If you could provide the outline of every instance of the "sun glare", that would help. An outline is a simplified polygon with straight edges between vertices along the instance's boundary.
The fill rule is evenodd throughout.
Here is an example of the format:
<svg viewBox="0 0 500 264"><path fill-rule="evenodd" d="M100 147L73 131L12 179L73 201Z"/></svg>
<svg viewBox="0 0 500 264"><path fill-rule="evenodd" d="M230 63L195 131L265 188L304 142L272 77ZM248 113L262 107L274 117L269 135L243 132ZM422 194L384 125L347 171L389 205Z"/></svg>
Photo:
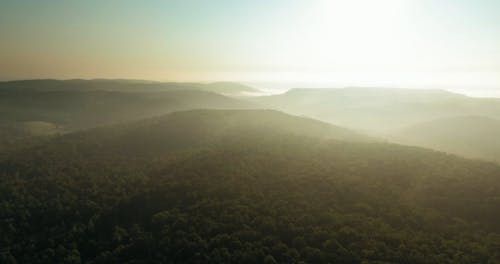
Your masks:
<svg viewBox="0 0 500 264"><path fill-rule="evenodd" d="M320 68L324 70L339 70L339 66L342 65L342 70L346 70L346 65L352 70L361 70L382 64L388 67L400 64L406 45L395 39L394 35L401 33L404 20L402 1L387 0L377 1L364 1L360 0L348 1L331 1L323 0L311 6L304 14L300 21L299 30L301 37L297 44L297 51L302 61L313 68Z"/></svg>

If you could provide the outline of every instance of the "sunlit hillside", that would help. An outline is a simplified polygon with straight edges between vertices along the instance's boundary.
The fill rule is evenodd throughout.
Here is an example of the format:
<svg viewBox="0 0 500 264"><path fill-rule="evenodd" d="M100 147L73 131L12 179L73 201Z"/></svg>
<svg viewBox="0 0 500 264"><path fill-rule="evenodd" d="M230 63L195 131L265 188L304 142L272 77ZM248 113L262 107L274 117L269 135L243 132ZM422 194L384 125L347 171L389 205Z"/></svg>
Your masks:
<svg viewBox="0 0 500 264"><path fill-rule="evenodd" d="M500 264L500 1L408 0L291 0L241 1L227 0L67 1L1 0L0 11L0 264L105 264L110 263L139 264Z"/></svg>

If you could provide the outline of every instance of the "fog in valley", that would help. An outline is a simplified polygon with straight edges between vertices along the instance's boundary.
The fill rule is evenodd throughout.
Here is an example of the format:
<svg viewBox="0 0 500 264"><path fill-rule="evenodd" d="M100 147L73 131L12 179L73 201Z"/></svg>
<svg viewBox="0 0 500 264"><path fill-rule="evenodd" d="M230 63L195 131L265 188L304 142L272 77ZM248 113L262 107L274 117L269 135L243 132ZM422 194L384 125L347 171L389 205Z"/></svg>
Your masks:
<svg viewBox="0 0 500 264"><path fill-rule="evenodd" d="M0 204L0 263L298 263L374 263L500 263L500 28L500 5L494 1L341 0L201 1L20 1L0 2Z"/></svg>

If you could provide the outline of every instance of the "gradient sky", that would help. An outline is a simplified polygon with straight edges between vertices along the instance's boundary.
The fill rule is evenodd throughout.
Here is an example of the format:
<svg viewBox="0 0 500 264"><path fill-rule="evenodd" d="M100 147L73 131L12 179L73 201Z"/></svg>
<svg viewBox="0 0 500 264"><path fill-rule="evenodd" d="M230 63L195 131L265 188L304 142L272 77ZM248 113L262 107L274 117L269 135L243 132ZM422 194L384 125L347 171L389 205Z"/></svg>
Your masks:
<svg viewBox="0 0 500 264"><path fill-rule="evenodd" d="M318 85L369 85L461 87L467 89L500 89L500 1L494 0L256 0L249 1L227 0L132 1L118 0L55 1L0 0L0 79L51 78L123 78L188 81L204 81L227 80L251 82L314 83Z"/></svg>

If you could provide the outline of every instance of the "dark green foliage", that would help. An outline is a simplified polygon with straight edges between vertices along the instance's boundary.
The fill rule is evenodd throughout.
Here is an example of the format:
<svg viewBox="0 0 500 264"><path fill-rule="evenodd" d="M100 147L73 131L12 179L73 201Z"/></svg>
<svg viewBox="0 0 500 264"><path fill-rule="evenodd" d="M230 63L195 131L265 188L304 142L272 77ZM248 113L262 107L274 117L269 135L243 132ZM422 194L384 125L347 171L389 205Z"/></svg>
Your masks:
<svg viewBox="0 0 500 264"><path fill-rule="evenodd" d="M380 143L336 141L334 128L305 119L291 117L272 111L190 111L135 123L91 130L56 138L47 143L11 154L0 161L0 249L2 260L20 263L499 263L500 257L497 252L500 245L500 214L496 213L500 205L500 167L494 164L468 160L423 149ZM312 129L294 130L299 124Z"/></svg>

